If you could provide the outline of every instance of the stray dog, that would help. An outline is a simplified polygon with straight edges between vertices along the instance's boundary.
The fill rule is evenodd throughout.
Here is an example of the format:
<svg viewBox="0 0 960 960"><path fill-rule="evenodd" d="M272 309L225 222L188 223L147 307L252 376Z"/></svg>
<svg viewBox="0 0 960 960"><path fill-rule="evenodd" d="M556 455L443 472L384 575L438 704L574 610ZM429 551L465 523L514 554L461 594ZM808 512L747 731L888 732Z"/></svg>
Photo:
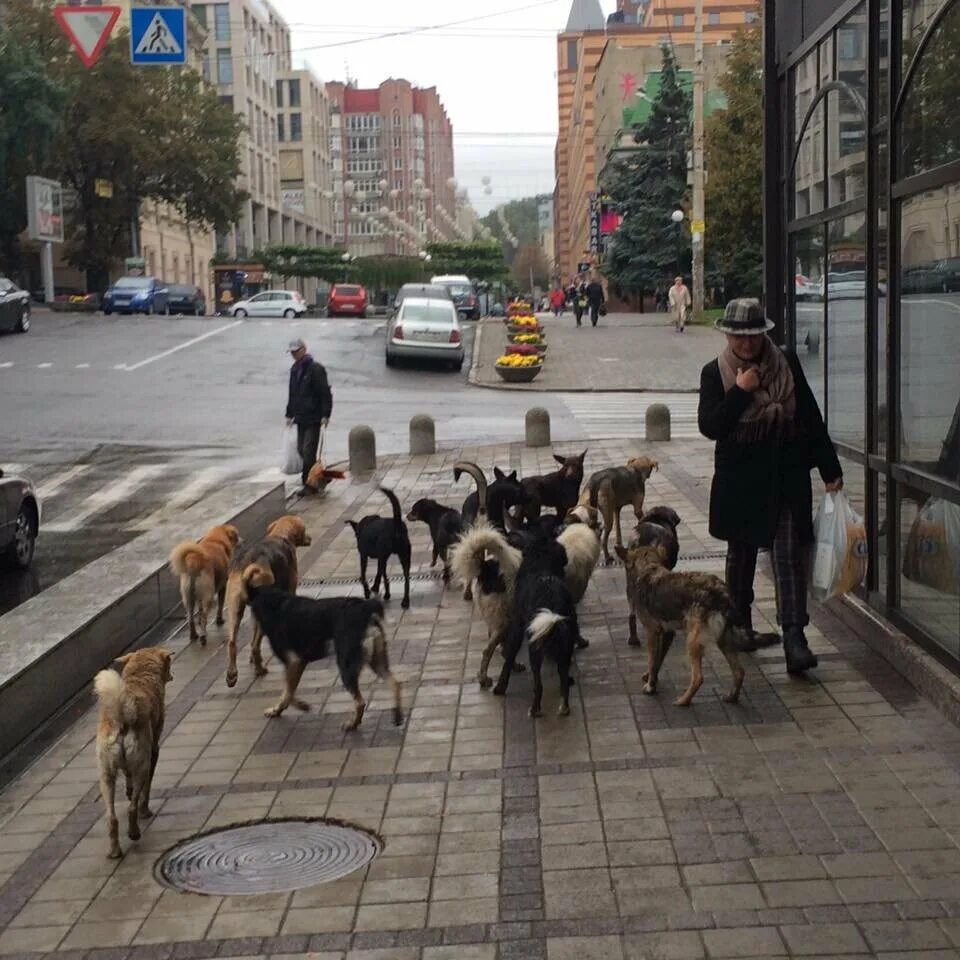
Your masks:
<svg viewBox="0 0 960 960"><path fill-rule="evenodd" d="M495 650L503 644L513 614L514 590L522 556L520 551L510 546L503 533L485 522L480 522L467 531L453 550L451 565L454 573L471 591L471 597L475 597L482 618L487 627L488 643L483 652L477 679L482 689L492 684L488 674L490 661Z"/></svg>
<svg viewBox="0 0 960 960"><path fill-rule="evenodd" d="M449 559L449 551L459 540L463 531L463 525L460 514L456 510L444 506L430 499L420 499L412 507L406 518L409 522L425 522L430 530L432 542L432 552L431 567L435 567L439 557L443 563L443 582L448 585L451 575Z"/></svg>
<svg viewBox="0 0 960 960"><path fill-rule="evenodd" d="M99 721L96 738L96 751L100 774L100 790L107 816L110 846L108 857L116 860L123 855L119 843L119 827L115 806L116 777L122 772L126 780L126 794L129 802L128 835L133 842L140 839L139 819L153 817L149 805L150 793L159 753L159 744L164 722L165 683L172 681L171 654L165 649L155 647L142 649L118 658L116 662L122 670L109 669L100 671L93 680L100 707Z"/></svg>
<svg viewBox="0 0 960 960"><path fill-rule="evenodd" d="M179 578L182 603L185 608L191 641L199 639L202 645L206 644L209 612L215 597L217 601L216 625L222 625L227 580L230 563L240 539L238 529L230 524L212 527L198 542L184 542L177 545L170 554L169 563L172 572Z"/></svg>
<svg viewBox="0 0 960 960"><path fill-rule="evenodd" d="M616 547L623 547L623 542L620 521L620 511L625 505L632 504L637 521L642 518L645 493L645 482L660 465L656 461L646 457L629 459L626 466L607 468L592 474L580 498L580 504L598 508L603 518L604 526L602 546L605 561L608 565L613 562L608 547L609 536L615 523L616 529Z"/></svg>
<svg viewBox="0 0 960 960"><path fill-rule="evenodd" d="M587 506L575 506L566 515L566 525L557 538L567 555L567 564L564 577L576 605L581 601L600 557L599 515L597 509ZM578 648L589 645L584 639L578 638Z"/></svg>
<svg viewBox="0 0 960 960"><path fill-rule="evenodd" d="M635 538L630 542L629 547L644 546L656 546L661 548L667 570L675 570L679 555L679 543L677 532L681 519L675 511L668 507L657 507L645 513L635 529ZM628 641L629 646L640 646L640 641L637 633L636 616L631 612L628 623L629 634ZM662 638L661 648L664 652L668 650L674 639L673 632L666 632ZM630 575L627 571L627 588L629 592Z"/></svg>
<svg viewBox="0 0 960 960"><path fill-rule="evenodd" d="M252 564L258 564L269 569L273 577L273 582L292 593L296 592L299 579L296 547L312 545L302 518L288 514L269 525L265 537L239 554L232 563L227 585L227 610L229 623L228 640L228 665L226 675L227 686L232 688L237 682L237 636L248 601L242 575L243 570ZM263 662L261 650L263 633L255 618L250 656L256 678L264 675L268 672Z"/></svg>
<svg viewBox="0 0 960 960"><path fill-rule="evenodd" d="M744 677L744 670L739 661L737 650L743 630L724 582L710 574L689 572L679 573L671 572L665 568L665 552L662 547L648 545L628 548L617 547L617 551L627 570L627 595L632 616L639 618L646 632L648 651L648 672L644 677L644 693L655 694L659 672L667 652L673 631L684 629L687 635L687 651L691 672L689 687L674 703L679 706L688 706L703 682L702 658L706 643L714 641L727 660L733 675L733 686L723 699L732 704L738 700Z"/></svg>
<svg viewBox="0 0 960 960"><path fill-rule="evenodd" d="M566 457L554 454L554 460L560 465L560 469L544 475L526 478L521 481L528 498L527 502L522 509L522 515L528 523L539 517L543 507L553 508L559 517L563 517L576 505L584 475L583 465L587 450L579 455Z"/></svg>
<svg viewBox="0 0 960 960"><path fill-rule="evenodd" d="M394 724L398 726L403 722L400 684L390 670L383 619L384 607L380 599L332 598L319 600L292 595L271 585L270 571L253 564L242 575L254 614L264 630L273 653L285 665L285 686L280 701L264 712L267 717L278 717L291 705L306 712L310 706L296 697L297 688L307 664L326 658L331 641L341 681L354 700L354 717L342 726L345 731L357 730L367 706L358 687L363 666L369 666L378 677L389 681L394 695Z"/></svg>
<svg viewBox="0 0 960 960"><path fill-rule="evenodd" d="M411 549L407 527L403 519L400 504L393 491L382 486L378 488L389 500L393 509L393 515L390 519L374 515L365 517L358 522L348 521L356 536L360 561L361 580L365 598L371 597L371 590L367 582L367 564L371 557L377 561L377 570L372 589L372 593L378 594L382 580L384 588L384 600L390 601L390 587L387 572L387 561L391 555L396 554L401 564L404 576L404 593L401 605L403 609L409 608Z"/></svg>
<svg viewBox="0 0 960 960"><path fill-rule="evenodd" d="M478 465L468 462L455 464L454 477L457 482L463 473L467 473L475 480L478 489L466 497L461 512L464 526L472 526L480 516L486 516L495 528L505 532L505 517L510 508L526 504L529 497L515 470L508 474L494 466L494 483L487 486L486 479Z"/></svg>
<svg viewBox="0 0 960 960"><path fill-rule="evenodd" d="M497 695L505 695L515 660L525 637L528 643L530 667L533 675L534 693L529 713L531 717L542 716L542 685L541 672L544 656L556 662L560 681L561 699L558 715L565 716L569 714L570 669L579 632L575 604L564 579L567 558L566 551L556 540L545 539L530 544L524 552L516 583L513 614L504 646L504 662L499 679L493 691Z"/></svg>

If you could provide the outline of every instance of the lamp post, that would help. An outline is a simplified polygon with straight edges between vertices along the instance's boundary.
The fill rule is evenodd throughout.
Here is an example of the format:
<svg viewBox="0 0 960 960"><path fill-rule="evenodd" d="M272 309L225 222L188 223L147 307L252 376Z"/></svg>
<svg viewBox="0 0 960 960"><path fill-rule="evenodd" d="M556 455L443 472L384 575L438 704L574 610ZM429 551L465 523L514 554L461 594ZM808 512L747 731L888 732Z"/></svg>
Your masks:
<svg viewBox="0 0 960 960"><path fill-rule="evenodd" d="M349 279L349 267L356 258L354 255L346 251L340 258L344 265L344 283Z"/></svg>
<svg viewBox="0 0 960 960"><path fill-rule="evenodd" d="M676 271L675 276L681 275L680 259L681 239L681 225L684 219L684 211L677 209L671 213L671 221L676 225L675 238L676 266Z"/></svg>

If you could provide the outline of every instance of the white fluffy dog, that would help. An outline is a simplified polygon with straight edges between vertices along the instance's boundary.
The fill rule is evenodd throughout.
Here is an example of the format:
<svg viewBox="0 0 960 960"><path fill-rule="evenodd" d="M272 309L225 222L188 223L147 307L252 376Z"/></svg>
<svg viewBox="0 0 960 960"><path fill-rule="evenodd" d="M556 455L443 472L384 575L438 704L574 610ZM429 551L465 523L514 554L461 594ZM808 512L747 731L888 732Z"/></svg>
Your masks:
<svg viewBox="0 0 960 960"><path fill-rule="evenodd" d="M599 533L599 510L585 505L573 507L566 517L567 525L557 538L559 543L564 547L568 560L565 570L565 580L576 604L581 601L600 557L601 545Z"/></svg>

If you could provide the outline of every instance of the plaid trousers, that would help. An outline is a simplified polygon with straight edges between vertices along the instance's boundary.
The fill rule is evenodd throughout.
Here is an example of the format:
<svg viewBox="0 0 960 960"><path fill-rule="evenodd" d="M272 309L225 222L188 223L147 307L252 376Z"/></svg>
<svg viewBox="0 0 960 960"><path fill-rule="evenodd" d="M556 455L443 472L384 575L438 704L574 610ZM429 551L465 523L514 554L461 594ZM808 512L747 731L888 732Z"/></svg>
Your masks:
<svg viewBox="0 0 960 960"><path fill-rule="evenodd" d="M785 507L780 512L771 554L775 586L778 624L783 628L806 626L809 622L807 610L807 587L809 548L798 541L795 519L790 509ZM754 597L753 587L757 563L758 547L746 543L731 541L728 545L726 564L726 583L737 611L751 624L750 612Z"/></svg>

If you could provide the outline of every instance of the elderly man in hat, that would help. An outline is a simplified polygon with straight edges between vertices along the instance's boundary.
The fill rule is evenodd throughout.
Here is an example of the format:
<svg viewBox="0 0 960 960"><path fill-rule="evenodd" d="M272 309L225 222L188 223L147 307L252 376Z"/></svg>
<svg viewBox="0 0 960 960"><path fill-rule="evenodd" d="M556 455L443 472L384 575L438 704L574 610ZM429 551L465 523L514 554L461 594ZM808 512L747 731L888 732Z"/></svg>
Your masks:
<svg viewBox="0 0 960 960"><path fill-rule="evenodd" d="M842 470L821 414L795 353L779 348L767 334L774 326L755 299L732 300L715 327L726 335L726 345L721 354L702 369L697 423L702 434L715 442L715 472L711 489L709 527L711 535L727 542L726 582L736 607L749 629L749 649L779 641L777 634L757 634L752 629L751 608L758 549L771 548L778 614L788 673L799 674L818 665L803 631L809 621L806 603L809 546L813 542L811 469L816 466L828 492L842 489Z"/></svg>
<svg viewBox="0 0 960 960"><path fill-rule="evenodd" d="M297 424L297 436L298 450L302 459L303 493L308 494L316 492L306 485L310 470L316 461L321 429L326 426L332 413L333 399L325 368L314 360L302 339L296 338L290 342L288 348L294 361L290 371L288 401L286 411L287 424Z"/></svg>

